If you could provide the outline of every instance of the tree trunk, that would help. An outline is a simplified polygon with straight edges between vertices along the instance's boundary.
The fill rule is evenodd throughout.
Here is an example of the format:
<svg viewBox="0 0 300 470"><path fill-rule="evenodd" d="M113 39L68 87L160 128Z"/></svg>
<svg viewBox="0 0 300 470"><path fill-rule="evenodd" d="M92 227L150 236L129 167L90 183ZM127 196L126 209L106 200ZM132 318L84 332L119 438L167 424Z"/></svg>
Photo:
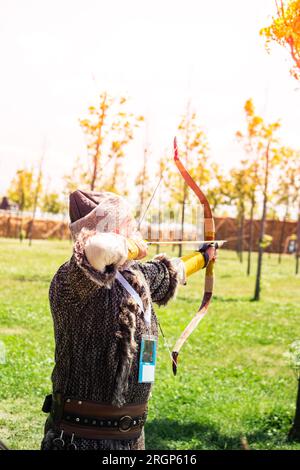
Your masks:
<svg viewBox="0 0 300 470"><path fill-rule="evenodd" d="M244 213L242 213L240 223L240 227L238 243L238 251L240 263L244 262L243 261L243 248L244 230Z"/></svg>
<svg viewBox="0 0 300 470"><path fill-rule="evenodd" d="M90 189L92 192L95 188L95 184L97 179L98 173L99 162L101 153L102 135L102 129L104 124L106 105L107 93L105 93L102 101L100 104L100 108L102 105L102 112L100 118L98 135L96 145L95 154L93 158L93 169L92 178L91 182Z"/></svg>
<svg viewBox="0 0 300 470"><path fill-rule="evenodd" d="M235 236L236 241L236 245L235 249L236 253L238 259L240 259L239 254L239 238L240 228L238 224L238 220L236 220L237 225L236 232L236 238Z"/></svg>
<svg viewBox="0 0 300 470"><path fill-rule="evenodd" d="M142 212L144 204L145 192L145 182L146 174L147 156L147 149L145 146L144 153L143 165L142 180L142 188L141 192L140 201L141 212Z"/></svg>
<svg viewBox="0 0 300 470"><path fill-rule="evenodd" d="M287 202L285 214L281 229L280 239L279 243L278 258L278 263L281 264L282 255L283 249L283 245L285 233L286 220L287 220L289 209L289 199Z"/></svg>
<svg viewBox="0 0 300 470"><path fill-rule="evenodd" d="M115 156L114 159L114 165L113 170L110 187L112 192L117 192L117 184L119 176L120 167L120 163L117 156Z"/></svg>
<svg viewBox="0 0 300 470"><path fill-rule="evenodd" d="M260 235L259 240L258 255L257 270L255 287L254 300L257 301L260 299L261 281L262 264L264 248L262 246L265 233L266 216L267 210L267 197L268 199L267 193L268 189L269 169L269 158L270 140L266 150L266 167L265 174L264 191L263 206L263 210L260 229Z"/></svg>
<svg viewBox="0 0 300 470"><path fill-rule="evenodd" d="M22 243L23 239L23 210L24 209L20 210L20 218L19 231L19 235L18 233L20 243Z"/></svg>
<svg viewBox="0 0 300 470"><path fill-rule="evenodd" d="M146 178L147 162L147 147L145 147L144 150L143 161L142 178L142 182L140 196L138 218L140 220L142 216L143 212L144 205L145 201L145 182ZM161 179L161 178L160 178L159 183L160 185Z"/></svg>
<svg viewBox="0 0 300 470"><path fill-rule="evenodd" d="M271 259L272 250L273 242L273 238L271 242L266 249L266 251L268 254L268 258ZM272 226L271 224L269 231L273 234L276 227L276 220L273 216L272 222ZM268 225L268 220L267 222L267 227Z"/></svg>
<svg viewBox="0 0 300 470"><path fill-rule="evenodd" d="M185 182L184 181L183 196L182 206L181 217L181 240L185 239L184 238L184 231L185 213L185 205L187 193L187 186ZM182 252L183 244L179 244L178 257L180 257L182 256Z"/></svg>
<svg viewBox="0 0 300 470"><path fill-rule="evenodd" d="M293 424L289 432L288 437L289 440L300 441L300 377L298 380L298 387L296 403L296 409Z"/></svg>
<svg viewBox="0 0 300 470"><path fill-rule="evenodd" d="M159 193L158 210L158 238L160 241L161 237L161 220L162 216L161 209L161 188L160 186ZM156 254L159 254L160 248L160 247L158 244L156 247ZM162 170L160 173L160 178L162 178Z"/></svg>
<svg viewBox="0 0 300 470"><path fill-rule="evenodd" d="M247 275L249 276L251 272L251 257L252 253L253 237L253 222L254 212L255 202L255 198L256 197L252 196L251 203L250 219L249 230L249 242L248 251L247 270Z"/></svg>
<svg viewBox="0 0 300 470"><path fill-rule="evenodd" d="M297 231L297 239L296 256L296 267L295 274L297 275L299 272L299 267L300 249L300 199L299 202L299 210L298 214Z"/></svg>
<svg viewBox="0 0 300 470"><path fill-rule="evenodd" d="M36 215L37 206L38 204L38 200L41 188L42 172L42 170L43 156L40 161L39 170L37 181L36 189L34 199L34 204L33 208L32 219L29 223L28 237L29 241L29 246L31 246L32 242L33 227Z"/></svg>

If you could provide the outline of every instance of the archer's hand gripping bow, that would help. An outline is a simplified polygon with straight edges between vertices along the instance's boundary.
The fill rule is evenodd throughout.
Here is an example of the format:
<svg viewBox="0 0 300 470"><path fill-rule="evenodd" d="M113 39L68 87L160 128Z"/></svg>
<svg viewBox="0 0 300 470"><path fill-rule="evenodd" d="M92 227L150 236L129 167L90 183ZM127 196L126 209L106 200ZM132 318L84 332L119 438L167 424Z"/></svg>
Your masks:
<svg viewBox="0 0 300 470"><path fill-rule="evenodd" d="M187 339L197 326L206 314L212 297L214 278L213 270L214 268L214 262L213 260L208 263L206 268L204 292L201 304L199 309L181 335L175 345L172 354L172 366L174 375L176 375L177 371L178 356L181 348ZM179 158L178 153L177 141L175 136L174 141L174 160L178 169L188 186L191 188L198 198L204 209L204 239L213 242L215 239L215 227L211 209L207 199L199 187L188 172Z"/></svg>

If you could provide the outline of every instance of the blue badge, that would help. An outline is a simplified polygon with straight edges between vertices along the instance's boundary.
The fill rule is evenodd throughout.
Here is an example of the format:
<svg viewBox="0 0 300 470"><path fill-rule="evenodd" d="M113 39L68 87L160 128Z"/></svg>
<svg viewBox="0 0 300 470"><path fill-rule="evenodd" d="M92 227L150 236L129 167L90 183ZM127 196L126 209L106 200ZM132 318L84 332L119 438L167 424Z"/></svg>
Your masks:
<svg viewBox="0 0 300 470"><path fill-rule="evenodd" d="M141 340L141 344L139 366L139 372L138 383L153 383L154 381L156 360L157 340L155 336L147 335L143 335Z"/></svg>

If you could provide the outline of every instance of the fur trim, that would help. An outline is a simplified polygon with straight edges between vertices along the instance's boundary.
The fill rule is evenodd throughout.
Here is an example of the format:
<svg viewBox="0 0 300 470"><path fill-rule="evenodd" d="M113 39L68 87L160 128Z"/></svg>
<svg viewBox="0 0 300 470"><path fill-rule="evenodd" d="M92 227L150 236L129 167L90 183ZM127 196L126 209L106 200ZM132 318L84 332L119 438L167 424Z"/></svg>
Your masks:
<svg viewBox="0 0 300 470"><path fill-rule="evenodd" d="M124 291L124 298L121 307L121 313L119 317L120 325L120 330L115 334L120 340L120 357L117 374L115 389L112 403L117 406L123 406L126 402L126 394L128 390L129 382L128 378L131 371L133 360L137 350L137 344L135 340L136 326L136 318L139 313L139 307L128 293ZM150 290L141 272L136 269L132 270L123 270L122 274L125 274L128 281L132 287L139 295L143 303L145 311L151 301Z"/></svg>
<svg viewBox="0 0 300 470"><path fill-rule="evenodd" d="M142 301L144 308L144 312L146 312L149 307L149 304L151 304L151 295L150 288L144 277L143 273L138 269L134 269L134 267L132 268L130 272L130 284L139 295Z"/></svg>
<svg viewBox="0 0 300 470"><path fill-rule="evenodd" d="M101 272L93 268L88 261L85 254L84 248L87 241L90 237L96 234L96 230L90 230L86 228L82 228L76 239L74 243L73 253L74 259L77 265L85 274L88 278L97 284L101 287L111 288L116 274L117 268L113 265L106 266L105 270Z"/></svg>
<svg viewBox="0 0 300 470"><path fill-rule="evenodd" d="M171 259L170 259L164 254L158 254L152 259L155 261L159 261L164 264L169 274L169 288L167 294L162 298L164 299L157 300L156 303L160 306L166 305L171 299L176 297L177 293L178 285L179 284L178 273L176 267L173 263Z"/></svg>
<svg viewBox="0 0 300 470"><path fill-rule="evenodd" d="M138 312L138 308L132 298L125 298L121 305L120 313L119 317L120 329L115 335L120 338L119 349L119 362L116 375L115 387L112 402L112 404L120 407L126 403L126 394L128 390L129 380L128 380L132 365L134 356L137 350L137 344L135 340L136 324L136 316Z"/></svg>

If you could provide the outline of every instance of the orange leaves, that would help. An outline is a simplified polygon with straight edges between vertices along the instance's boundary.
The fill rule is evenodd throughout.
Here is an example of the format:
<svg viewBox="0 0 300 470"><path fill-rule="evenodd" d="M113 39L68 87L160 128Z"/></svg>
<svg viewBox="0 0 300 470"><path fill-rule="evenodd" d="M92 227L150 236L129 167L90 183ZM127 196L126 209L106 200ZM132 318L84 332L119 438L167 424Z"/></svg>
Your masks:
<svg viewBox="0 0 300 470"><path fill-rule="evenodd" d="M249 98L245 103L244 108L246 116L246 132L238 131L237 130L236 135L237 139L244 142L246 151L249 152L259 153L266 145L266 141L271 140L275 141L274 135L280 126L279 120L269 124L265 123L263 118L255 113L255 109L252 98Z"/></svg>
<svg viewBox="0 0 300 470"><path fill-rule="evenodd" d="M237 131L236 138L244 144L246 152L246 157L243 162L243 168L236 174L231 174L237 179L240 177L245 179L243 186L243 190L252 199L258 187L264 179L264 175L266 171L266 166L274 167L278 161L276 158L277 138L276 133L280 126L280 121L275 121L271 123L266 123L263 118L255 113L255 108L252 99L248 99L244 106L246 117L246 132Z"/></svg>
<svg viewBox="0 0 300 470"><path fill-rule="evenodd" d="M80 125L85 135L89 159L90 172L87 175L86 182L92 190L96 187L108 187L117 191L117 184L121 174L121 160L125 155L125 146L132 140L134 135L133 130L144 120L143 116L137 116L127 111L127 98L123 96L119 97L110 96L106 91L100 94L100 99L97 106L92 105L88 107L87 117L79 120ZM112 175L108 173L106 166L109 161L113 163L113 168L110 167ZM106 168L105 172L102 170Z"/></svg>
<svg viewBox="0 0 300 470"><path fill-rule="evenodd" d="M282 0L280 9L277 5L277 17L274 17L272 23L268 26L261 29L260 34L265 36L267 49L268 49L272 41L276 42L282 46L287 47L289 51L294 64L290 71L292 75L298 80L300 77L300 0L291 0L283 2Z"/></svg>
<svg viewBox="0 0 300 470"><path fill-rule="evenodd" d="M253 99L251 98L247 100L244 106L244 109L248 117L249 116L253 116L254 112L254 110Z"/></svg>
<svg viewBox="0 0 300 470"><path fill-rule="evenodd" d="M119 141L113 140L115 141L112 141L111 145L111 149L113 153L117 153L121 148L121 142Z"/></svg>

